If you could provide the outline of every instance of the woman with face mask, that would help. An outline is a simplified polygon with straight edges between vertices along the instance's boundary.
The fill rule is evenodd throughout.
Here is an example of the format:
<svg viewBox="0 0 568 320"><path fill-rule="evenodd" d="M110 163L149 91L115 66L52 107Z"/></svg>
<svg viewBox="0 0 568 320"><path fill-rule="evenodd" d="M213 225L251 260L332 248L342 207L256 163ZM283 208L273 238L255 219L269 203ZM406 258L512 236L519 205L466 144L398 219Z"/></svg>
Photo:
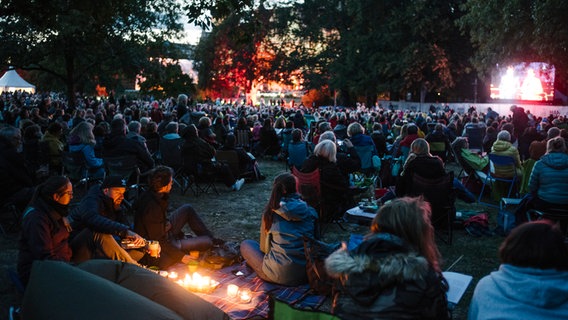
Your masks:
<svg viewBox="0 0 568 320"><path fill-rule="evenodd" d="M73 188L71 183L68 178L61 176L52 176L45 182L37 187L33 197L25 211L23 216L21 237L19 243L18 273L22 281L26 284L29 278L33 261L38 260L57 260L69 262L72 257L72 251L69 245L68 241L70 229L66 216L68 215L68 206L73 196Z"/></svg>

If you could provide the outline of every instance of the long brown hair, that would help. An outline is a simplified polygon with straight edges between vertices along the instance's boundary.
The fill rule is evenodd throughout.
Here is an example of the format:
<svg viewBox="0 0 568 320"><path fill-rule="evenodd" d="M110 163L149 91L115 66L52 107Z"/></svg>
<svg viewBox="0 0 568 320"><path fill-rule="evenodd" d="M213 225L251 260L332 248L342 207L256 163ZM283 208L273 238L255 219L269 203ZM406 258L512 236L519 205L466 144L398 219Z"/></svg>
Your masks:
<svg viewBox="0 0 568 320"><path fill-rule="evenodd" d="M293 194L297 192L296 180L295 176L290 173L286 172L279 175L274 179L271 195L269 201L264 209L262 218L264 223L265 230L269 231L272 225L273 221L273 210L280 208L280 201L283 196Z"/></svg>
<svg viewBox="0 0 568 320"><path fill-rule="evenodd" d="M437 271L441 271L439 264L440 253L435 243L434 234L434 230L430 222L431 212L430 204L421 197L403 197L395 199L383 205L373 220L371 226L371 234L381 232L393 234L401 238L414 247L419 254L425 257L433 268Z"/></svg>

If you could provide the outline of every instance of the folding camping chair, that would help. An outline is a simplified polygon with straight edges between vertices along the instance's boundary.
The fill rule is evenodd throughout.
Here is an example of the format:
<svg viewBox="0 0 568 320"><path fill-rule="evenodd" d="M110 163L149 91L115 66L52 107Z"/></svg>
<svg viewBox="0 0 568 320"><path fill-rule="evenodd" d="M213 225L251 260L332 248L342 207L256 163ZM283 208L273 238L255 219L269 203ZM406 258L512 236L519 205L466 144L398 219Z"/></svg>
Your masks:
<svg viewBox="0 0 568 320"><path fill-rule="evenodd" d="M510 198L518 179L517 176L517 169L514 157L492 154L488 154L490 163L490 168L487 174L478 171L477 174L481 177L483 181L483 185L481 191L479 195L478 202L491 206L496 207L498 206L485 202L481 202L484 190L487 185L494 186L495 182L499 181L504 182L509 184L508 192L505 198ZM496 169L500 167L505 168L503 167L512 168L514 173L512 177L501 177L495 175ZM516 192L514 195L517 196Z"/></svg>

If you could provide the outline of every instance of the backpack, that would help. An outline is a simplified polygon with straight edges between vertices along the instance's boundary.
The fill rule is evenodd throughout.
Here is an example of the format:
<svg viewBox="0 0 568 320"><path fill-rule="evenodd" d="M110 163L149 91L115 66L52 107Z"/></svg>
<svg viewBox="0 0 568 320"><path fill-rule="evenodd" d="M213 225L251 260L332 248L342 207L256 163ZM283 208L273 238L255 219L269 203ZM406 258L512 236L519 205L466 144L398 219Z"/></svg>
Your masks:
<svg viewBox="0 0 568 320"><path fill-rule="evenodd" d="M325 268L325 259L340 246L338 245L331 245L315 239L307 237L304 237L304 249L306 260L306 271L310 288L315 294L328 296L332 294L334 286L334 279L330 277Z"/></svg>

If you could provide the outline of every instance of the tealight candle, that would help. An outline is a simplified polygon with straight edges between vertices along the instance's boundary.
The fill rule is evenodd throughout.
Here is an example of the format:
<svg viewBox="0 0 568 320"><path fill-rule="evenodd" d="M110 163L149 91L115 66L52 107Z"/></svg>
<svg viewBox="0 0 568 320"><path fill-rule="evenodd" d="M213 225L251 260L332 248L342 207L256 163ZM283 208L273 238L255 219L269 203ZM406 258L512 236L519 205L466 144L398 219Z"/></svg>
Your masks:
<svg viewBox="0 0 568 320"><path fill-rule="evenodd" d="M167 272L169 271L161 270L163 271L159 271L159 275L163 277L167 277L169 273Z"/></svg>
<svg viewBox="0 0 568 320"><path fill-rule="evenodd" d="M248 303L251 301L252 297L252 292L248 289L244 288L239 291L239 296L241 304L242 303Z"/></svg>
<svg viewBox="0 0 568 320"><path fill-rule="evenodd" d="M170 271L168 277L171 279L177 279L178 277L178 276L177 272L172 271L171 273Z"/></svg>
<svg viewBox="0 0 568 320"><path fill-rule="evenodd" d="M227 296L231 298L236 298L239 290L239 288L238 286L233 284L229 284L227 288Z"/></svg>

